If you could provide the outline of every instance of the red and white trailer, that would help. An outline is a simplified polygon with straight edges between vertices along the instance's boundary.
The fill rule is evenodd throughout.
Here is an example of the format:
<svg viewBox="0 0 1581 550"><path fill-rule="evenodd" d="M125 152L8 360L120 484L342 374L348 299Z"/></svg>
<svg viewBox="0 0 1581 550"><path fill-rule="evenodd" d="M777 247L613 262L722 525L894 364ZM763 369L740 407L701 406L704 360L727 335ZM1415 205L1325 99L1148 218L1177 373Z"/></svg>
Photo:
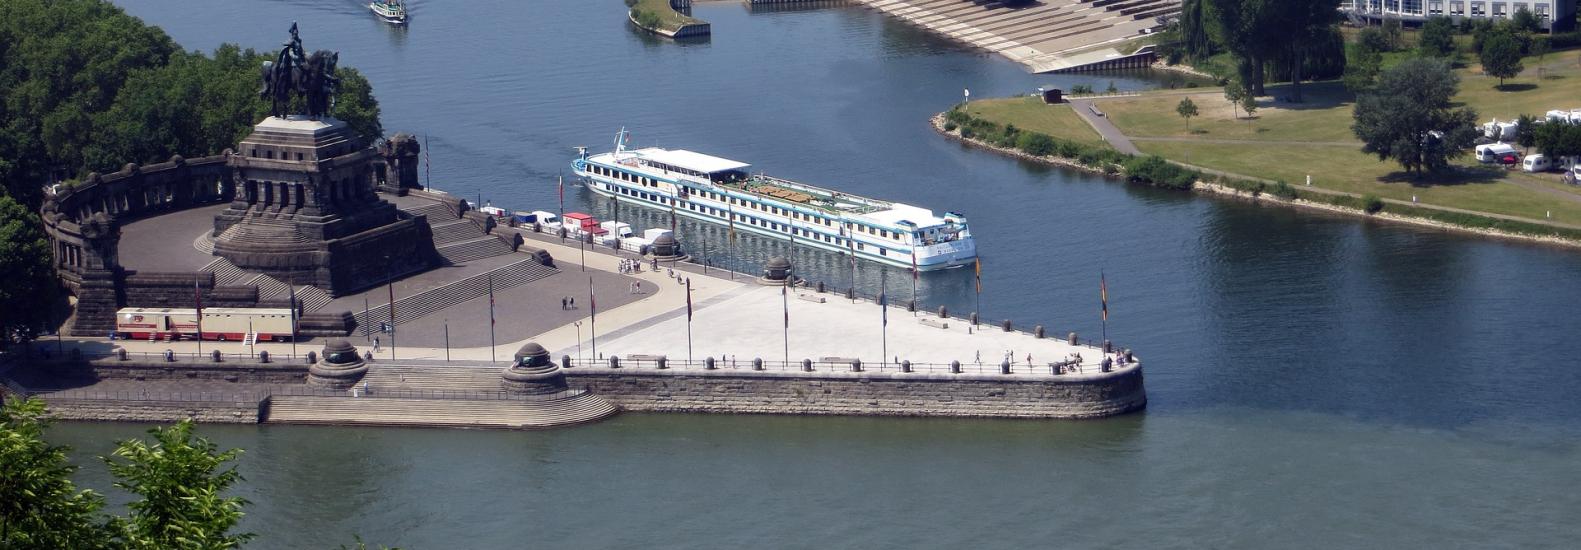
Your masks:
<svg viewBox="0 0 1581 550"><path fill-rule="evenodd" d="M256 332L256 341L288 341L294 334L292 311L288 308L203 308L200 337L205 340L243 341L249 332ZM198 310L175 308L123 308L117 312L117 336L121 338L166 340L199 339Z"/></svg>

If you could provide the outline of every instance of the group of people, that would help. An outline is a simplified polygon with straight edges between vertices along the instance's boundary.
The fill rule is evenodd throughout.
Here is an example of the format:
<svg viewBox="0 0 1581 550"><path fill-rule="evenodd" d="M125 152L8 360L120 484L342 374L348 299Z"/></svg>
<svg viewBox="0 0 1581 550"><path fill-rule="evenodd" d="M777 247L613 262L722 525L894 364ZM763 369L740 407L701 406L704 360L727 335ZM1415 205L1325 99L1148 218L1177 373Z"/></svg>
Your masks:
<svg viewBox="0 0 1581 550"><path fill-rule="evenodd" d="M639 260L631 259L622 259L619 265L619 272L622 274L627 274L641 272L641 263Z"/></svg>
<svg viewBox="0 0 1581 550"><path fill-rule="evenodd" d="M568 296L564 296L561 301L562 303L562 310L574 309L576 308L575 301L574 297Z"/></svg>

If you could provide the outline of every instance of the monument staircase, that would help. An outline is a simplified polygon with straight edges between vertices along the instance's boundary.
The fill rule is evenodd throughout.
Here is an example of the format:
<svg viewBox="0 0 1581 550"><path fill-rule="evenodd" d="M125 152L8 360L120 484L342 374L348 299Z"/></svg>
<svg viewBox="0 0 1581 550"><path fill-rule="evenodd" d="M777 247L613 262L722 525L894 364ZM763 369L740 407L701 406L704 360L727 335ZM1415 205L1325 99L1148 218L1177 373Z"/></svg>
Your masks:
<svg viewBox="0 0 1581 550"><path fill-rule="evenodd" d="M398 325L455 304L483 296L488 293L490 276L496 292L545 278L559 272L555 268L543 265L535 259L527 258L485 273L475 275L402 298L395 302L395 320ZM367 311L360 311L353 313L358 325L364 327L377 327L379 322L390 320L389 304L384 304Z"/></svg>
<svg viewBox="0 0 1581 550"><path fill-rule="evenodd" d="M498 391L503 367L433 366L390 365L376 363L371 365L363 380L373 387L407 390L464 392ZM511 356L505 355L503 359L508 360Z"/></svg>
<svg viewBox="0 0 1581 550"><path fill-rule="evenodd" d="M488 234L473 221L459 217L448 204L440 203L432 203L419 206L402 208L403 211L413 215L422 215L428 221L436 249L444 260L451 264L455 264L508 254L513 252L509 242L501 237Z"/></svg>
<svg viewBox="0 0 1581 550"><path fill-rule="evenodd" d="M1000 0L862 0L866 5L978 47L1003 54L1015 61L1027 64L1036 72L1061 66L1050 63L1054 57L1072 55L1096 46L1134 37L1159 26L1158 18L1179 13L1181 0L1044 0L1036 2L1008 2Z"/></svg>
<svg viewBox="0 0 1581 550"><path fill-rule="evenodd" d="M213 273L215 286L256 286L258 290L258 302L289 302L290 298L291 286L286 283L268 275L243 270L224 258L216 258L200 270ZM301 285L296 288L296 298L301 305L303 314L318 310L331 302L332 298L326 290L310 285Z"/></svg>
<svg viewBox="0 0 1581 550"><path fill-rule="evenodd" d="M320 396L275 396L270 398L265 422L300 424L473 427L478 428L546 428L591 422L615 414L619 409L603 398L580 390L570 390L553 395L524 398L482 399L381 396L379 387L370 384L372 391L364 397Z"/></svg>
<svg viewBox="0 0 1581 550"><path fill-rule="evenodd" d="M284 243L300 244L312 242L312 239L298 231L294 223L259 216L255 214L250 216L246 223L237 223L228 228L218 236L216 240L227 240L232 242L265 245Z"/></svg>

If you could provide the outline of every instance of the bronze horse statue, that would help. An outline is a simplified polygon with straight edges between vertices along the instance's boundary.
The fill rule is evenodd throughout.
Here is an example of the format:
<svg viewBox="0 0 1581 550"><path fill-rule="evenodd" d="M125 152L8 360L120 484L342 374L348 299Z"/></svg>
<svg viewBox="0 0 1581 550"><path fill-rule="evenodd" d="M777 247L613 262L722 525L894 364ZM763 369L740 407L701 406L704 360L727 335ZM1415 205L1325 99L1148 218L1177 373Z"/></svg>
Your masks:
<svg viewBox="0 0 1581 550"><path fill-rule="evenodd" d="M289 114L294 96L301 95L305 101L306 116L315 119L328 115L334 104L334 95L338 89L339 79L335 75L338 58L338 53L322 50L316 51L310 56L305 55L297 30L295 22L290 29L291 40L285 43L274 61L264 61L259 73L264 87L259 91L260 97L271 99L271 115L281 118Z"/></svg>

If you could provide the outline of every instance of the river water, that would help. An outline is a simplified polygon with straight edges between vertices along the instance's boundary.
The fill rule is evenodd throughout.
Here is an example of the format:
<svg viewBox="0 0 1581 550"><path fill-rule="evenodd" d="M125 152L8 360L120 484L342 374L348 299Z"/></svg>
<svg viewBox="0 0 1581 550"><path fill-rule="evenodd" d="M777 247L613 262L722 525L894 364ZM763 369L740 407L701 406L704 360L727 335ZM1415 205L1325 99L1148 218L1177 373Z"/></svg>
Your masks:
<svg viewBox="0 0 1581 550"><path fill-rule="evenodd" d="M373 81L387 129L427 136L434 187L515 209L556 209L553 180L582 144L602 151L623 125L637 144L683 147L751 162L767 173L969 215L984 259L984 316L1098 335L1098 278L1106 273L1110 299L1109 336L1144 356L1151 404L1144 414L1086 422L626 415L592 426L542 433L208 425L201 430L223 445L242 447L247 529L263 534L259 547L325 547L361 536L372 542L407 547L1240 547L1560 547L1581 539L1581 342L1581 254L1135 187L968 149L932 133L925 120L962 97L996 97L1079 83L1135 89L1157 83L1146 75L1039 76L857 6L755 12L736 2L699 3L695 14L713 23L712 39L677 45L627 28L619 1L413 1L410 29L387 28L355 1L117 1L190 48L211 49L226 40L261 49L277 48L296 19L308 49L333 49ZM108 490L109 478L91 458L146 426L73 423L56 428L55 439L78 447L86 485ZM925 274L919 297L925 305L969 312L975 299L969 270ZM805 276L846 286L852 277L840 256L799 250L793 255ZM900 297L909 292L909 276L862 265L856 283L872 293L883 276ZM782 247L749 238L726 260L749 270ZM566 207L611 215L609 206L572 187ZM720 243L720 232L682 221L683 241ZM640 228L668 224L665 215L621 211Z"/></svg>

